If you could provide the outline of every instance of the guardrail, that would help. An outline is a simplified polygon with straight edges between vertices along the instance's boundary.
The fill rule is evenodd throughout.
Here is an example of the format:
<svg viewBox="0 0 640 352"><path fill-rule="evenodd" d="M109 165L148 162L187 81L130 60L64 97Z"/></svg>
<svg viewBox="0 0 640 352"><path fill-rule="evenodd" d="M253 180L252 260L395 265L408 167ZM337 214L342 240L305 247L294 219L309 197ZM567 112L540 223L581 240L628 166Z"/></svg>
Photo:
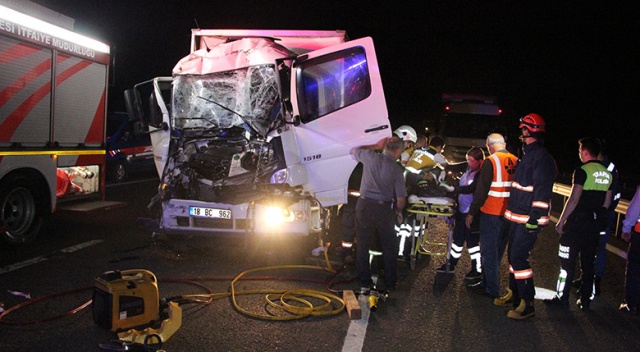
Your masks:
<svg viewBox="0 0 640 352"><path fill-rule="evenodd" d="M615 233L614 234L616 237L619 232L619 227L621 223L621 215L626 214L630 201L625 199L620 199L620 200L615 210L617 214ZM571 189L571 185L568 185L560 183L554 183L553 190L554 193L558 194L563 196L563 204L566 203L567 199L570 195Z"/></svg>

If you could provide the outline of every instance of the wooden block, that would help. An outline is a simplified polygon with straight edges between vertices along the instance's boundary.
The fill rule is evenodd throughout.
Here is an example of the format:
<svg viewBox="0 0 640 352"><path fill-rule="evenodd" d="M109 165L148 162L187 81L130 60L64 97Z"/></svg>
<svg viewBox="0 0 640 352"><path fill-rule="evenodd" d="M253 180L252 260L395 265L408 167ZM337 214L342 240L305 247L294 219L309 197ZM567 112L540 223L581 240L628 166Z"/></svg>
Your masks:
<svg viewBox="0 0 640 352"><path fill-rule="evenodd" d="M361 319L361 308L358 300L353 290L344 290L343 293L343 298L347 312L351 320L356 320Z"/></svg>

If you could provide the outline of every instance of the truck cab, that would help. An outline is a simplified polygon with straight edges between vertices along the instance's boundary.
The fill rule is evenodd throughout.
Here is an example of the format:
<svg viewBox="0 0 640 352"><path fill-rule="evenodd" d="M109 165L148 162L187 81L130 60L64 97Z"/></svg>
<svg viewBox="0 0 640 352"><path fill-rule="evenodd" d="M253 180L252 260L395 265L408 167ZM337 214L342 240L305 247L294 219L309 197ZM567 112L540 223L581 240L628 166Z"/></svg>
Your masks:
<svg viewBox="0 0 640 352"><path fill-rule="evenodd" d="M356 165L349 151L358 146L373 144L391 133L381 80L372 38L348 41L344 31L199 30L192 30L192 52L175 65L172 77L160 77L140 84L125 93L129 113L139 122L140 129L150 135L161 186L153 203L161 208L157 231L166 233L228 236L267 235L275 234L301 236L321 233L327 223L327 208L346 203L348 179Z"/></svg>
<svg viewBox="0 0 640 352"><path fill-rule="evenodd" d="M442 111L436 127L437 133L445 139L446 146L443 155L451 162L465 162L467 151L472 147L480 147L486 150L486 137L493 132L502 132L500 119L502 111L495 101L494 97L472 94L444 93L442 97Z"/></svg>

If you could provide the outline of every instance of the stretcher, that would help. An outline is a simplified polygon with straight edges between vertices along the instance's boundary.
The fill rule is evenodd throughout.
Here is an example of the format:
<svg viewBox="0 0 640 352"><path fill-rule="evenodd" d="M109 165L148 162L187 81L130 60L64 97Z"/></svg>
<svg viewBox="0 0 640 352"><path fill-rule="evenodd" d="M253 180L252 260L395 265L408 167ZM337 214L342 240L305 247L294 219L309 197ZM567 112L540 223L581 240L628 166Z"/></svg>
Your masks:
<svg viewBox="0 0 640 352"><path fill-rule="evenodd" d="M405 230L397 232L400 238L399 249L399 254L407 257L411 270L415 269L416 260L419 255L446 256L448 262L453 233L454 221L453 216L456 210L456 203L454 199L446 197L424 197L410 196L408 199L408 206L407 211L409 214L404 221L400 228ZM429 218L434 218L445 222L448 231L446 243L437 241L433 235L428 232ZM406 243L408 239L411 243Z"/></svg>

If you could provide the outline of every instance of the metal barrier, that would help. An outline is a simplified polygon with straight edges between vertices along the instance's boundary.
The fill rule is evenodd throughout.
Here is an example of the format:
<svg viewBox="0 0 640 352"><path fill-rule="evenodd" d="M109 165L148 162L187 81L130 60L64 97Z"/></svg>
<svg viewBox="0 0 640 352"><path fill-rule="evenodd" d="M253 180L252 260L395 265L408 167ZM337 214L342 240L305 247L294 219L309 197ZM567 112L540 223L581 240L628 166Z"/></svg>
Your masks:
<svg viewBox="0 0 640 352"><path fill-rule="evenodd" d="M620 200L615 210L617 214L615 231L614 235L617 236L619 232L619 228L621 223L621 216L626 214L630 201L625 199L620 199ZM571 189L571 185L568 185L560 183L554 183L553 190L554 194L555 193L563 196L563 204L566 203L567 199L570 195Z"/></svg>

